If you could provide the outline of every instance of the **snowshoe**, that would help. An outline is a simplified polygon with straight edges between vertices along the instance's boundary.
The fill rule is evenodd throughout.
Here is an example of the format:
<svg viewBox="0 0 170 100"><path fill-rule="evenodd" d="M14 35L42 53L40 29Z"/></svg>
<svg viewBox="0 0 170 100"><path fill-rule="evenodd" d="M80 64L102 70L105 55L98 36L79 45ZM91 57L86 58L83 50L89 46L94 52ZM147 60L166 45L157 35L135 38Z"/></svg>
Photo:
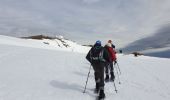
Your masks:
<svg viewBox="0 0 170 100"><path fill-rule="evenodd" d="M106 98L101 98L101 99L98 97L97 96L96 100L104 100Z"/></svg>
<svg viewBox="0 0 170 100"><path fill-rule="evenodd" d="M104 90L100 90L98 100L102 100L106 97L105 96Z"/></svg>

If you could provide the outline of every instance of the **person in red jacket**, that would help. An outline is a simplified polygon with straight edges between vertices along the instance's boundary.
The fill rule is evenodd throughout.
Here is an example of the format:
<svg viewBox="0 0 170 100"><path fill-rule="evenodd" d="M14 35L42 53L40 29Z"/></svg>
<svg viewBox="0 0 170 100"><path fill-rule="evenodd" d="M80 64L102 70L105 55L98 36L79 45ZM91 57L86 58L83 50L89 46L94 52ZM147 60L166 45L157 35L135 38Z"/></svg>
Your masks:
<svg viewBox="0 0 170 100"><path fill-rule="evenodd" d="M110 70L110 76L111 74L110 80L113 81L114 81L115 78L113 66L113 62L117 61L116 60L116 53L114 49L113 48L111 43L107 43L105 46L106 49L108 50L110 59L110 63L106 64L105 69L106 76L105 81L108 82L109 80L109 68Z"/></svg>

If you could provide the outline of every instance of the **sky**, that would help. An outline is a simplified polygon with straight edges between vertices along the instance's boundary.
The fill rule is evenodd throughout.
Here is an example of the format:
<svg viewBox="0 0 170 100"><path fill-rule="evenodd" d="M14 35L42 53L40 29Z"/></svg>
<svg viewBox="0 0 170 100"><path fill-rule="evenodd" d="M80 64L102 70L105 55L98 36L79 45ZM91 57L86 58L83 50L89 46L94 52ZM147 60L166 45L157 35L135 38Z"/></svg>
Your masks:
<svg viewBox="0 0 170 100"><path fill-rule="evenodd" d="M62 35L67 38L71 39L78 42L78 43L85 44L93 43L97 40L102 40L103 44L107 42L107 40L111 39L117 47L122 47L136 40L147 37L156 33L157 33L157 30L163 27L170 22L170 0L0 0L0 35L7 35L19 37L23 36L32 35L42 34L53 35Z"/></svg>

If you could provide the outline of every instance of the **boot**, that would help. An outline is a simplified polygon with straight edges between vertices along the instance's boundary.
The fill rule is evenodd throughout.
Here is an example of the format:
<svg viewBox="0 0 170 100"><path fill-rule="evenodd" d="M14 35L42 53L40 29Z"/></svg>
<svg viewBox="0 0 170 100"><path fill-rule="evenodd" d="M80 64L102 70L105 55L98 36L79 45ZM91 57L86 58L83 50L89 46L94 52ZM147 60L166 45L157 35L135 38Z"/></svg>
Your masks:
<svg viewBox="0 0 170 100"><path fill-rule="evenodd" d="M115 77L113 72L111 72L111 76L110 80L113 81L114 81Z"/></svg>
<svg viewBox="0 0 170 100"><path fill-rule="evenodd" d="M105 82L108 82L109 80L109 75L106 75Z"/></svg>
<svg viewBox="0 0 170 100"><path fill-rule="evenodd" d="M96 93L100 92L99 91L99 83L96 83L96 87L94 91Z"/></svg>
<svg viewBox="0 0 170 100"><path fill-rule="evenodd" d="M105 95L104 90L100 90L99 95L99 100L105 98Z"/></svg>

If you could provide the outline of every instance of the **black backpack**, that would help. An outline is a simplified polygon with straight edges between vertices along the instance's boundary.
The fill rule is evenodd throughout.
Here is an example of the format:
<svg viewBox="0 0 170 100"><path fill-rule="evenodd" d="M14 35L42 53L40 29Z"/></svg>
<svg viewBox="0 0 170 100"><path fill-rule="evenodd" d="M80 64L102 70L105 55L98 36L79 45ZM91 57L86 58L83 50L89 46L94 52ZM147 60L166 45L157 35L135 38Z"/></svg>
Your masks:
<svg viewBox="0 0 170 100"><path fill-rule="evenodd" d="M93 48L90 53L90 58L92 63L96 63L103 62L105 61L103 57L103 49L105 49L101 46L97 46L93 47Z"/></svg>

